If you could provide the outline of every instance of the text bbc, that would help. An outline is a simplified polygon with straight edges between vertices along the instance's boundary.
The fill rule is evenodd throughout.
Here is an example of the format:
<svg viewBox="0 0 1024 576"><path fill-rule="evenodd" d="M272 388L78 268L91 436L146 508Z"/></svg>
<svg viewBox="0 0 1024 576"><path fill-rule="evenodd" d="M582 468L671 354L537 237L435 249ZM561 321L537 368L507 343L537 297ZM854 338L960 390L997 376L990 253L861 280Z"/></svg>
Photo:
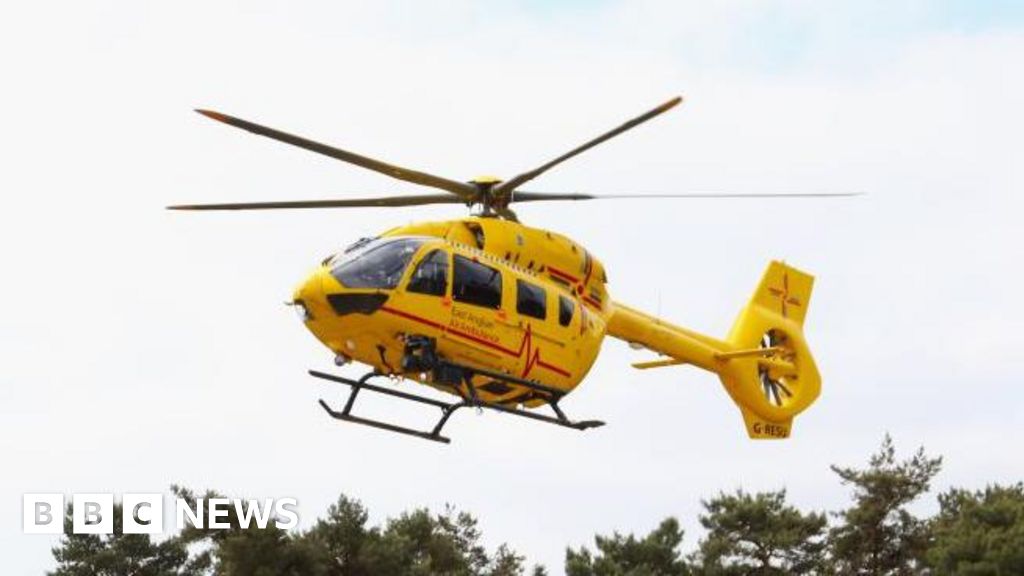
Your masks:
<svg viewBox="0 0 1024 576"><path fill-rule="evenodd" d="M297 502L294 498L265 499L213 498L197 498L194 503L175 497L173 508L176 529L180 531L187 526L211 529L227 529L233 527L229 520L233 511L239 528L265 528L271 524L286 531L298 525ZM127 534L160 534L165 530L165 499L162 493L124 493L121 499L123 532ZM114 494L104 493L73 494L71 500L72 532L76 534L112 534L114 530ZM50 534L64 533L65 494L33 493L23 495L23 529L25 533Z"/></svg>

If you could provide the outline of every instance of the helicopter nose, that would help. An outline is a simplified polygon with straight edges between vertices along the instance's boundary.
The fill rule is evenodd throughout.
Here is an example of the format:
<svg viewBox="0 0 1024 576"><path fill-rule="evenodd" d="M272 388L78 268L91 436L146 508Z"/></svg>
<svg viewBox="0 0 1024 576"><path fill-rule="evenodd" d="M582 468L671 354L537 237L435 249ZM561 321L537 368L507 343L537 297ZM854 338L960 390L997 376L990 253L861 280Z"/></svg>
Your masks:
<svg viewBox="0 0 1024 576"><path fill-rule="evenodd" d="M292 304L303 323L308 323L319 317L323 316L326 305L326 299L324 293L322 272L319 268L299 284L293 295Z"/></svg>

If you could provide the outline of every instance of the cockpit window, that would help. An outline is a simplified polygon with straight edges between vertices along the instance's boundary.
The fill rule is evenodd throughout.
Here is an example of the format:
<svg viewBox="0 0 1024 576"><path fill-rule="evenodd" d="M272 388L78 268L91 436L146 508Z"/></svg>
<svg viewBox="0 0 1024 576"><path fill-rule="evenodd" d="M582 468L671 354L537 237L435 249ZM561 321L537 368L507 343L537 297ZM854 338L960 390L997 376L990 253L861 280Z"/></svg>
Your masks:
<svg viewBox="0 0 1024 576"><path fill-rule="evenodd" d="M447 288L448 266L448 253L440 248L431 252L423 258L415 269L408 283L406 290L411 292L439 296L444 296Z"/></svg>
<svg viewBox="0 0 1024 576"><path fill-rule="evenodd" d="M331 274L344 286L350 288L392 289L396 287L412 257L426 239L422 238L381 238L366 242L357 243L331 260Z"/></svg>
<svg viewBox="0 0 1024 576"><path fill-rule="evenodd" d="M363 237L358 240L347 247L343 251L343 253L346 254L353 252L365 247L369 244L378 239L376 238Z"/></svg>

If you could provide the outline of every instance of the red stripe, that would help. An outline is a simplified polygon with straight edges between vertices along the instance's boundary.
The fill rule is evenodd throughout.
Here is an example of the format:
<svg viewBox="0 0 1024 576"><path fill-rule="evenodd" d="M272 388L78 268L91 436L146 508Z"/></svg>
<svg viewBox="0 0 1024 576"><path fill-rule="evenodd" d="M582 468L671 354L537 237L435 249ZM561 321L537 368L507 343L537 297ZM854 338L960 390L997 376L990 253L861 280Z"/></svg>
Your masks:
<svg viewBox="0 0 1024 576"><path fill-rule="evenodd" d="M586 276L583 282L584 285L588 285L593 271L593 260L590 254L584 250L584 252L586 263Z"/></svg>
<svg viewBox="0 0 1024 576"><path fill-rule="evenodd" d="M599 310L601 309L601 303L593 299L588 296L583 296L583 300L587 303Z"/></svg>
<svg viewBox="0 0 1024 576"><path fill-rule="evenodd" d="M419 322L443 331L444 327L440 324L424 318L393 308L386 306L382 306L381 310L404 318Z"/></svg>
<svg viewBox="0 0 1024 576"><path fill-rule="evenodd" d="M549 273L555 276L558 276L574 284L579 282L578 278L571 275L553 267L549 265L548 268Z"/></svg>
<svg viewBox="0 0 1024 576"><path fill-rule="evenodd" d="M548 363L542 361L538 359L537 364L566 378L570 378L570 373L558 367Z"/></svg>
<svg viewBox="0 0 1024 576"><path fill-rule="evenodd" d="M424 324L436 329L446 332L499 351L514 358L520 358L527 353L527 363L522 375L523 379L529 374L535 364L562 376L566 378L571 378L571 373L555 365L539 360L540 349L534 349L532 355L528 354L532 347L532 336L529 327L521 342L519 351L517 352L471 334L450 327L446 327L436 322L392 307L382 306L381 310L394 315Z"/></svg>

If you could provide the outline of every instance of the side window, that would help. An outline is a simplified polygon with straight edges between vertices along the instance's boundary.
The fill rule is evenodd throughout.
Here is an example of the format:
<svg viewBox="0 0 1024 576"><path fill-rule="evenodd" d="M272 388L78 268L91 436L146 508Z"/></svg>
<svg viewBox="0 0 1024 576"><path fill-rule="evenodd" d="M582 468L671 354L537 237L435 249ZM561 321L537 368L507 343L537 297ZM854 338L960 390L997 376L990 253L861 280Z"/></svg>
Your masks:
<svg viewBox="0 0 1024 576"><path fill-rule="evenodd" d="M543 320L546 318L546 293L543 288L517 278L517 313Z"/></svg>
<svg viewBox="0 0 1024 576"><path fill-rule="evenodd" d="M500 271L459 255L454 255L453 297L455 301L496 309L501 308L502 286L502 280Z"/></svg>
<svg viewBox="0 0 1024 576"><path fill-rule="evenodd" d="M569 326L572 320L575 306L573 300L563 295L559 295L559 324L562 326Z"/></svg>
<svg viewBox="0 0 1024 576"><path fill-rule="evenodd" d="M433 251L423 258L413 273L407 286L407 291L417 293L439 296L444 296L447 288L448 264L448 255L446 251L438 249Z"/></svg>

